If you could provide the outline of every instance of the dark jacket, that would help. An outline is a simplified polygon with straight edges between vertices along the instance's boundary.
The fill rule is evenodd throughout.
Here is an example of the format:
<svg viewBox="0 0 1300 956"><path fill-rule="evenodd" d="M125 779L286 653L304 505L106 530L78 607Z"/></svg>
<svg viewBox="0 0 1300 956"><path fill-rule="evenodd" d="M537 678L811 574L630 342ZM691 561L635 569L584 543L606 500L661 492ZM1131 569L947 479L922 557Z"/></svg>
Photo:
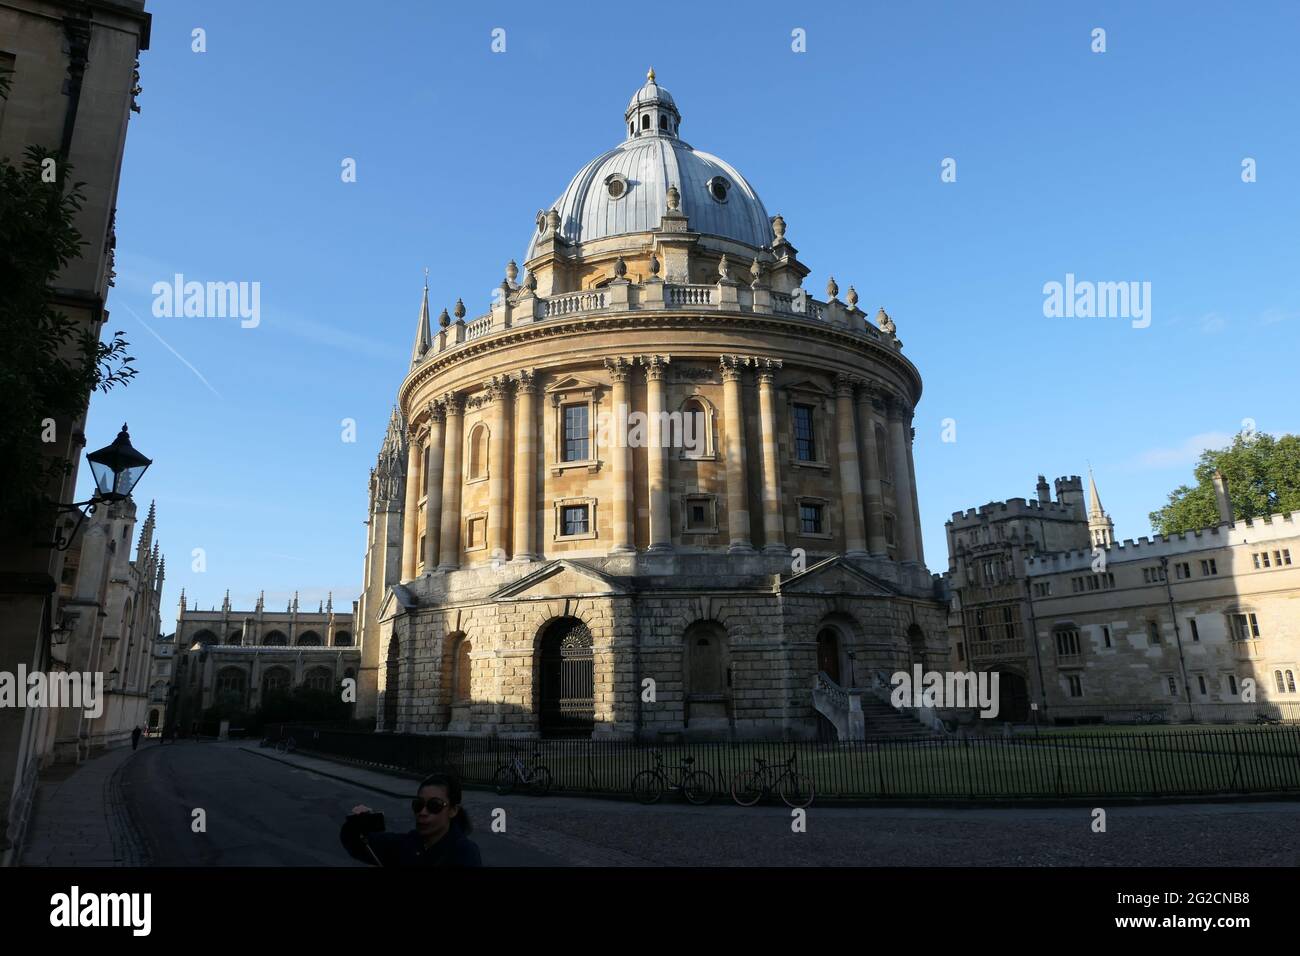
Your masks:
<svg viewBox="0 0 1300 956"><path fill-rule="evenodd" d="M375 855L384 867L482 867L480 849L465 834L459 825L453 822L446 835L432 846L425 848L421 837L415 829L403 834L383 832L362 834L358 826L359 816L348 816L340 831L341 842L353 858L376 866ZM373 857L366 847L366 843L374 853Z"/></svg>

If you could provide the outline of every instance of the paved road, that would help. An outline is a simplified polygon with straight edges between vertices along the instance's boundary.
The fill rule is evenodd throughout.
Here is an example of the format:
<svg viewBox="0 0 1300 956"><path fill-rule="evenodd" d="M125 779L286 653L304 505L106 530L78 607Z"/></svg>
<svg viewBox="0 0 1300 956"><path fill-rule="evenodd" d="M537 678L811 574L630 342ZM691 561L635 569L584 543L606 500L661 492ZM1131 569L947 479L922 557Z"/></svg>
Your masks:
<svg viewBox="0 0 1300 956"><path fill-rule="evenodd" d="M238 744L178 743L146 746L123 769L122 790L133 821L140 827L144 853L150 865L179 866L366 866L348 856L338 840L341 821L355 804L362 803L385 813L389 829L410 829L409 798L387 796L244 750ZM557 866L566 862L482 827L473 834L487 866ZM197 807L206 811L206 833L192 832L193 812ZM394 779L392 789L402 790L407 782ZM483 800L466 800L469 809L481 805Z"/></svg>
<svg viewBox="0 0 1300 956"><path fill-rule="evenodd" d="M466 791L465 799L486 864L497 866L601 865L606 866L920 865L1087 866L1300 866L1300 803L1241 803L1109 808L1106 833L1093 833L1091 808L1003 809L810 808L805 833L793 833L791 812L783 807L689 806L671 801L650 809L628 802L559 797L498 796L486 791ZM279 759L248 745L204 743L145 747L124 769L126 799L146 831L150 863L174 865L355 865L337 843L337 827L349 808L360 801L387 813L390 828L405 827L410 813L402 794L412 782L298 755ZM208 833L190 833L190 811L197 806L208 810ZM337 774L394 791L389 797L325 775ZM504 811L507 834L492 834L489 824L495 810Z"/></svg>

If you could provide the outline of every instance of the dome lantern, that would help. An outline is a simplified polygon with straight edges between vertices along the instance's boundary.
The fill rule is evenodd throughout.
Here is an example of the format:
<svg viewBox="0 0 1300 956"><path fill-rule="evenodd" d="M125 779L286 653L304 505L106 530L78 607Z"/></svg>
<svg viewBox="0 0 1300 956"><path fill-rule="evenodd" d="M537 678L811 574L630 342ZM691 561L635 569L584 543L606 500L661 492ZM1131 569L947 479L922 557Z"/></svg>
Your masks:
<svg viewBox="0 0 1300 956"><path fill-rule="evenodd" d="M624 120L628 130L628 138L657 135L676 138L681 120L680 114L670 93L657 84L653 67L648 70L645 84L634 94L625 112Z"/></svg>

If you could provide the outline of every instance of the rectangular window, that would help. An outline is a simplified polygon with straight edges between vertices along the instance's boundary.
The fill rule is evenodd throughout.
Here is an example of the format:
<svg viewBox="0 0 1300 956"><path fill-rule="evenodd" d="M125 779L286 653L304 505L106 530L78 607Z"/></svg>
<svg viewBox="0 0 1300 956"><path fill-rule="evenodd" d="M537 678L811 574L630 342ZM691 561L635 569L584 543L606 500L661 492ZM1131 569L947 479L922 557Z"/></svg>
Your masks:
<svg viewBox="0 0 1300 956"><path fill-rule="evenodd" d="M589 533L589 510L587 505L577 505L575 506L565 506L561 508L562 526L562 536L571 536Z"/></svg>
<svg viewBox="0 0 1300 956"><path fill-rule="evenodd" d="M1229 674L1227 677L1228 684L1231 695L1236 696L1238 693L1235 675Z"/></svg>
<svg viewBox="0 0 1300 956"><path fill-rule="evenodd" d="M1287 566L1291 565L1291 557L1288 549L1283 549L1281 552L1282 559L1282 563Z"/></svg>
<svg viewBox="0 0 1300 956"><path fill-rule="evenodd" d="M466 539L465 546L468 551L485 546L486 540L486 517L470 517L467 522Z"/></svg>
<svg viewBox="0 0 1300 956"><path fill-rule="evenodd" d="M15 71L16 58L14 54L4 52L0 52L0 74L7 75L11 83L13 79L12 75ZM0 129L4 128L3 127L4 118L7 99L0 96Z"/></svg>
<svg viewBox="0 0 1300 956"><path fill-rule="evenodd" d="M1253 564L1255 569L1261 569L1261 562L1259 553L1252 554Z"/></svg>
<svg viewBox="0 0 1300 956"><path fill-rule="evenodd" d="M1282 566L1282 559L1281 552L1276 550L1273 552L1274 562L1275 566L1280 567Z"/></svg>
<svg viewBox="0 0 1300 956"><path fill-rule="evenodd" d="M1199 631L1196 619L1193 617L1188 619L1191 634L1193 642L1199 642L1200 638Z"/></svg>
<svg viewBox="0 0 1300 956"><path fill-rule="evenodd" d="M1081 679L1081 675L1070 675L1068 679L1070 697L1078 698L1083 696Z"/></svg>
<svg viewBox="0 0 1300 956"><path fill-rule="evenodd" d="M1262 552L1261 555L1263 566L1265 568L1271 567L1269 553L1267 552Z"/></svg>
<svg viewBox="0 0 1300 956"><path fill-rule="evenodd" d="M1198 675L1199 692L1204 697L1207 693L1207 685L1204 676Z"/></svg>
<svg viewBox="0 0 1300 956"><path fill-rule="evenodd" d="M801 533L808 534L820 534L823 530L823 507L819 504L810 504L804 503L799 505L800 525Z"/></svg>
<svg viewBox="0 0 1300 956"><path fill-rule="evenodd" d="M1177 696L1177 690L1175 678L1172 676L1167 676L1167 685L1169 694L1173 696Z"/></svg>
<svg viewBox="0 0 1300 956"><path fill-rule="evenodd" d="M586 461L589 457L588 449L589 445L588 406L585 404L565 405L563 411L563 461Z"/></svg>
<svg viewBox="0 0 1300 956"><path fill-rule="evenodd" d="M1217 575L1217 565L1215 559L1201 560L1202 574L1206 576L1213 575Z"/></svg>
<svg viewBox="0 0 1300 956"><path fill-rule="evenodd" d="M963 642L957 642L957 659L959 662L964 660L964 649Z"/></svg>
<svg viewBox="0 0 1300 956"><path fill-rule="evenodd" d="M806 405L793 406L796 452L796 459L800 461L816 461L816 445L814 431L813 407Z"/></svg>
<svg viewBox="0 0 1300 956"><path fill-rule="evenodd" d="M1104 626L1103 629L1104 645L1108 648L1112 647L1112 643L1110 630L1108 626Z"/></svg>
<svg viewBox="0 0 1300 956"><path fill-rule="evenodd" d="M1079 656L1080 652L1079 634L1076 629L1056 631L1055 637L1058 656L1063 658Z"/></svg>
<svg viewBox="0 0 1300 956"><path fill-rule="evenodd" d="M1150 644L1160 644L1161 640L1159 624L1155 621L1148 621L1148 633Z"/></svg>
<svg viewBox="0 0 1300 956"><path fill-rule="evenodd" d="M706 496L690 496L685 499L685 531L690 532L713 532L717 530L714 509L714 499Z"/></svg>

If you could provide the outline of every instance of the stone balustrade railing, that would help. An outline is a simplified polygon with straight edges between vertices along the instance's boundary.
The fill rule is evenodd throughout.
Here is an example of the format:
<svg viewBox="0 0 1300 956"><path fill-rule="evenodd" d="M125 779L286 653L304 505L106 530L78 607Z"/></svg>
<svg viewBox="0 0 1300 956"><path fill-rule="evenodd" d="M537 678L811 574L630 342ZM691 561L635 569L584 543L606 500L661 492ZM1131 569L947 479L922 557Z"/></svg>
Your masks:
<svg viewBox="0 0 1300 956"><path fill-rule="evenodd" d="M467 323L457 322L435 333L430 355L458 347L468 342L517 325L571 316L607 312L697 309L715 311L733 311L782 316L797 320L822 322L857 333L874 341L897 344L897 339L877 328L861 311L851 310L842 302L823 303L803 293L795 294L752 288L745 283L696 284L657 281L616 283L601 288L542 297L519 291L498 302L490 312Z"/></svg>

